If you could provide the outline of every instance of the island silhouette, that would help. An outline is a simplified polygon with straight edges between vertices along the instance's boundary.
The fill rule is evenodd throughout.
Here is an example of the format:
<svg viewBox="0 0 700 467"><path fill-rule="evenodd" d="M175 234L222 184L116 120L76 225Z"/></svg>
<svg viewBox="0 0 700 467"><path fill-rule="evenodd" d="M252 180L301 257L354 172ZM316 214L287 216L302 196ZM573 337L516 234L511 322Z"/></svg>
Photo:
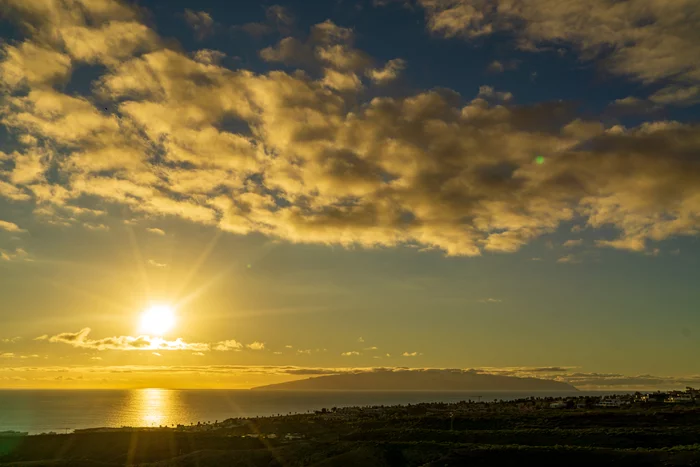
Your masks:
<svg viewBox="0 0 700 467"><path fill-rule="evenodd" d="M519 377L489 374L473 370L431 370L380 370L334 374L311 377L304 379L268 385L252 388L256 390L384 390L400 391L404 390L419 391L570 391L579 391L575 387L565 382L529 377Z"/></svg>

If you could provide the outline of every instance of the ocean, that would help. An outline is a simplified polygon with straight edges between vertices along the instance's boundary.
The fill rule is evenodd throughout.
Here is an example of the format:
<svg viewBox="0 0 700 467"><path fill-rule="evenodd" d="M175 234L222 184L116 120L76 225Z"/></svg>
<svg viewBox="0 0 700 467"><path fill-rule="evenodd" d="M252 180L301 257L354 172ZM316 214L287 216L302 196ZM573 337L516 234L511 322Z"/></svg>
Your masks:
<svg viewBox="0 0 700 467"><path fill-rule="evenodd" d="M522 392L445 392L307 391L196 390L195 390L140 389L136 390L0 390L0 431L13 430L36 434L48 432L64 433L75 429L101 427L148 427L221 421L229 418L265 416L307 412L324 408L354 406L413 404L423 402L456 402L469 399L486 401L509 400L532 396L552 396L569 395L573 393L549 392L530 393Z"/></svg>

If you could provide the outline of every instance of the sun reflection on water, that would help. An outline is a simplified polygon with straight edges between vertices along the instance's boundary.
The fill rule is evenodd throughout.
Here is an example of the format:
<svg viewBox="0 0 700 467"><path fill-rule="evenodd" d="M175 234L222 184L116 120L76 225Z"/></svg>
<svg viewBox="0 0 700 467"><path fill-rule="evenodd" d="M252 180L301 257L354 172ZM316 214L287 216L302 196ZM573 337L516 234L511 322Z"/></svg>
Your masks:
<svg viewBox="0 0 700 467"><path fill-rule="evenodd" d="M140 426L160 426L164 424L168 424L168 420L172 418L171 413L174 404L172 390L150 388L133 391L133 397L131 401L132 408L138 413L137 418Z"/></svg>

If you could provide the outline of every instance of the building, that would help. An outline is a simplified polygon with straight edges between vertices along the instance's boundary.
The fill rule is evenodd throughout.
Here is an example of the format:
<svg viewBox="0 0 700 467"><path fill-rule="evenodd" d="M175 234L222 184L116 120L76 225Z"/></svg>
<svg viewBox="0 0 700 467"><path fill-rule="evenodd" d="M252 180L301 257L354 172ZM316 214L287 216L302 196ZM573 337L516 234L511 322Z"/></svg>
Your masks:
<svg viewBox="0 0 700 467"><path fill-rule="evenodd" d="M622 402L618 399L601 399L596 405L596 406L601 407L605 407L609 408L614 407L620 407L622 406Z"/></svg>

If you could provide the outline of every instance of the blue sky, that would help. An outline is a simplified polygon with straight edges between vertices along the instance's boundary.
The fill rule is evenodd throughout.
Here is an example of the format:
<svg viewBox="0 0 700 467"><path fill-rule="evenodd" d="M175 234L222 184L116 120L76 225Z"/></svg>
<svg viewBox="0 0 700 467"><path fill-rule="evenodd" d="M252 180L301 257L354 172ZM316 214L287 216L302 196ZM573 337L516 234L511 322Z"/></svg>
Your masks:
<svg viewBox="0 0 700 467"><path fill-rule="evenodd" d="M384 367L465 368L555 378L585 387L668 387L700 381L694 356L699 350L700 170L698 124L700 113L700 24L691 1L570 2L555 9L549 0L517 1L440 0L352 2L155 2L12 0L3 5L0 120L0 321L0 387L54 387L56 372L68 372L75 387L163 385L169 387L242 387L300 376L284 368L315 368L330 372ZM139 318L152 302L172 306L178 325L160 337L138 328ZM128 367L130 371L106 382L104 376Z"/></svg>

